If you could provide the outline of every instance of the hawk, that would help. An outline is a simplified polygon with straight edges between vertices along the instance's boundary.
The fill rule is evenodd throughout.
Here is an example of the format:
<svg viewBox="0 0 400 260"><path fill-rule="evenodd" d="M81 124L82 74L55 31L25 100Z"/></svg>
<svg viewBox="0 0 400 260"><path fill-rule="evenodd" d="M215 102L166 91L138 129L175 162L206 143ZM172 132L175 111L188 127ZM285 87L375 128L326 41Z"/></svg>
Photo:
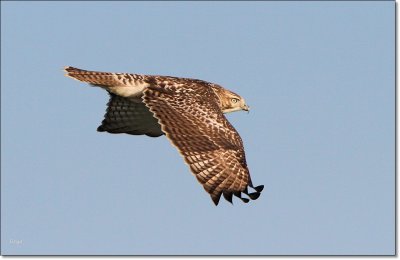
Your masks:
<svg viewBox="0 0 400 260"><path fill-rule="evenodd" d="M211 197L214 203L218 205L221 195L232 204L233 194L246 203L259 197L264 185L253 186L247 165L242 140L238 133L225 117L224 113L242 110L249 111L249 108L242 97L218 85L201 80L175 77L89 71L71 67L65 67L66 76L91 85L105 89L109 92L110 98L104 119L97 130L101 132L116 133L124 133L134 135L146 135L152 137L157 137L165 135L178 150L194 175ZM252 187L255 191L250 193L247 188ZM242 197L242 193L246 194L248 198Z"/></svg>

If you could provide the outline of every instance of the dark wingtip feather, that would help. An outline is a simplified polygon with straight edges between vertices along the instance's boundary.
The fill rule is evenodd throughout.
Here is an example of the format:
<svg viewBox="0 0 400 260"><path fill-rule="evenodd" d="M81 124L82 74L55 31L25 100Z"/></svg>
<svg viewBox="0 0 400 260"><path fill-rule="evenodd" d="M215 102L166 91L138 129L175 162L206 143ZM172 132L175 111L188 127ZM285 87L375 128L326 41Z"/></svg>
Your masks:
<svg viewBox="0 0 400 260"><path fill-rule="evenodd" d="M254 188L257 192L261 193L260 192L264 189L264 185L260 185Z"/></svg>
<svg viewBox="0 0 400 260"><path fill-rule="evenodd" d="M63 68L65 72L69 72L67 73L74 71L79 71L80 69L70 66L64 66L64 68Z"/></svg>
<svg viewBox="0 0 400 260"><path fill-rule="evenodd" d="M223 192L223 194L224 198L232 204L233 204L232 200L233 194L230 192Z"/></svg>
<svg viewBox="0 0 400 260"><path fill-rule="evenodd" d="M221 195L223 195L226 200L232 204L233 204L232 199L233 199L233 195L237 197L243 201L244 203L248 203L250 200L255 200L259 198L264 187L264 185L261 185L256 187L251 187L253 188L257 191L249 194L248 189L246 186L243 191L241 192L240 191L232 192L225 191L219 194L215 195L216 194L211 194L211 197L215 205L217 206L219 202ZM242 196L242 192L246 195L249 196L250 199L246 198L243 198Z"/></svg>
<svg viewBox="0 0 400 260"><path fill-rule="evenodd" d="M244 203L248 203L249 201L250 200L246 198L242 198L241 196L241 192L234 192L233 194L237 197L241 199Z"/></svg>
<svg viewBox="0 0 400 260"><path fill-rule="evenodd" d="M217 195L211 195L211 197L215 205L215 206L219 206L218 205L221 195L221 193Z"/></svg>
<svg viewBox="0 0 400 260"><path fill-rule="evenodd" d="M249 201L249 199L245 198L240 198L244 203L248 203Z"/></svg>
<svg viewBox="0 0 400 260"><path fill-rule="evenodd" d="M259 199L260 193L259 192L254 192L256 193L251 193L247 195L251 198L249 199L256 200L258 197Z"/></svg>
<svg viewBox="0 0 400 260"><path fill-rule="evenodd" d="M98 127L97 130L99 132L105 132L105 130L102 125Z"/></svg>

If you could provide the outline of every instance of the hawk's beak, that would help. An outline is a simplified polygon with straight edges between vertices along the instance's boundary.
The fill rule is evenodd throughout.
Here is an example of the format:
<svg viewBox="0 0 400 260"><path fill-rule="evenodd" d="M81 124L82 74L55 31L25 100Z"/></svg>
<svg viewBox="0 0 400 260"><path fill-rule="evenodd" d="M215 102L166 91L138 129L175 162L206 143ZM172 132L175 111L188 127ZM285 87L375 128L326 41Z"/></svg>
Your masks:
<svg viewBox="0 0 400 260"><path fill-rule="evenodd" d="M241 108L245 111L249 112L250 111L250 107L246 105L243 106L245 107Z"/></svg>

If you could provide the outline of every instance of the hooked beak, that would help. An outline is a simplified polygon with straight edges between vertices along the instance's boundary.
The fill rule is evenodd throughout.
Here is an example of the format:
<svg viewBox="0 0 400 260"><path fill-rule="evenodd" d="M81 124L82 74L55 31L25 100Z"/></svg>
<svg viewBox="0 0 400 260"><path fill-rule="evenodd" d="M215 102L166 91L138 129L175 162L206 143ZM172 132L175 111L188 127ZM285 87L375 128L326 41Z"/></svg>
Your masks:
<svg viewBox="0 0 400 260"><path fill-rule="evenodd" d="M245 111L249 112L250 111L250 107L246 105L244 105L242 109Z"/></svg>

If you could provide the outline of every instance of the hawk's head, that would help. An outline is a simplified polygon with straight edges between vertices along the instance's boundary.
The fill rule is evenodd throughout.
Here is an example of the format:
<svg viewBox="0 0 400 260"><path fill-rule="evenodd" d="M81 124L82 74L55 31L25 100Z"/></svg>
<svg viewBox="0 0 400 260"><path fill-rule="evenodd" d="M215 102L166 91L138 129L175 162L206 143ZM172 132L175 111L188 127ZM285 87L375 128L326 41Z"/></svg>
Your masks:
<svg viewBox="0 0 400 260"><path fill-rule="evenodd" d="M218 96L220 101L221 110L225 113L226 113L243 110L245 111L249 111L249 106L246 105L245 101L242 97L235 93L225 89L221 88L217 88L215 92Z"/></svg>

